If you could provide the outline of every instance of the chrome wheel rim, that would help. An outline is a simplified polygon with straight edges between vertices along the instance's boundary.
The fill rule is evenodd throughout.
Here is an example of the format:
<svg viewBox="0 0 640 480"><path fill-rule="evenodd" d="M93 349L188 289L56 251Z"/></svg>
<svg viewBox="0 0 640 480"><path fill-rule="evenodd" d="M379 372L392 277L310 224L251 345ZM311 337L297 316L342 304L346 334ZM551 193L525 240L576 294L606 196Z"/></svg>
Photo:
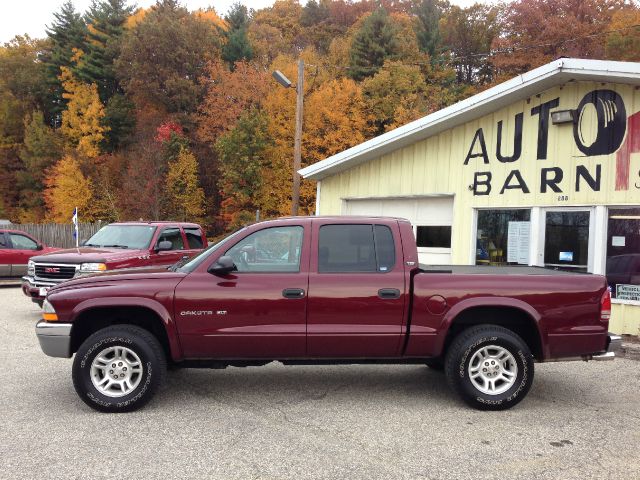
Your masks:
<svg viewBox="0 0 640 480"><path fill-rule="evenodd" d="M132 350L126 347L118 346L112 346L101 351L94 359L91 365L90 377L94 387L102 394L109 397L122 397L134 391L140 383L142 378L143 372L142 362L136 353Z"/></svg>
<svg viewBox="0 0 640 480"><path fill-rule="evenodd" d="M495 345L488 345L475 352L470 361L468 367L468 372L470 380L474 387L481 392L488 395L498 395L503 393L510 389L514 384L516 380L518 372L517 364L513 355L505 348Z"/></svg>

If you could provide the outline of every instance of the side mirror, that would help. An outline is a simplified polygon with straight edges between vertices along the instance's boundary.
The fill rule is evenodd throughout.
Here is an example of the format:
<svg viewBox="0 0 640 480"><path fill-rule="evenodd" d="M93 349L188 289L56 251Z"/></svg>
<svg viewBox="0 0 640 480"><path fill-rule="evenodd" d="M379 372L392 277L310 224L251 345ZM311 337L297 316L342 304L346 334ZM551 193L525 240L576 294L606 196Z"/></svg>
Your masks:
<svg viewBox="0 0 640 480"><path fill-rule="evenodd" d="M218 259L218 261L210 266L207 271L214 275L225 275L237 269L232 258L228 256L223 256Z"/></svg>
<svg viewBox="0 0 640 480"><path fill-rule="evenodd" d="M156 251L168 251L172 249L172 242L166 240L162 241L161 241L157 244Z"/></svg>
<svg viewBox="0 0 640 480"><path fill-rule="evenodd" d="M44 246L41 244L37 244L36 249L38 251L40 251L44 249Z"/></svg>

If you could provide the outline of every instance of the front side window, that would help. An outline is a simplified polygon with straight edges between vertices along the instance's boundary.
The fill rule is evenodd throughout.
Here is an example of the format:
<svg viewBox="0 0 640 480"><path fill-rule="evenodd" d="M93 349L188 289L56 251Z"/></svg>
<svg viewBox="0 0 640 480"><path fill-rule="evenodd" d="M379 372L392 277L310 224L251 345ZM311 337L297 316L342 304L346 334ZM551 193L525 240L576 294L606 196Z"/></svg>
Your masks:
<svg viewBox="0 0 640 480"><path fill-rule="evenodd" d="M392 233L389 227L382 225L341 225L325 225L320 228L318 248L318 269L319 273L360 272L386 272L391 270L395 263L395 247Z"/></svg>
<svg viewBox="0 0 640 480"><path fill-rule="evenodd" d="M289 226L268 228L255 232L242 240L226 251L224 255L229 256L233 259L238 272L299 272L304 228L300 226Z"/></svg>
<svg viewBox="0 0 640 480"><path fill-rule="evenodd" d="M530 217L530 209L514 209L512 210L478 210L477 222L476 265L502 265L509 264L514 265L518 264L529 265Z"/></svg>
<svg viewBox="0 0 640 480"><path fill-rule="evenodd" d="M611 290L612 297L621 300L629 300L640 301L640 208L609 208L607 243L606 277Z"/></svg>
<svg viewBox="0 0 640 480"><path fill-rule="evenodd" d="M5 234L2 232L0 232L0 248L7 248L8 246L5 239Z"/></svg>
<svg viewBox="0 0 640 480"><path fill-rule="evenodd" d="M179 228L169 228L162 231L158 239L157 245L164 241L169 241L172 245L171 250L180 250L184 249L184 242Z"/></svg>
<svg viewBox="0 0 640 480"><path fill-rule="evenodd" d="M37 243L32 239L23 235L11 233L10 237L13 249L22 250L37 250Z"/></svg>

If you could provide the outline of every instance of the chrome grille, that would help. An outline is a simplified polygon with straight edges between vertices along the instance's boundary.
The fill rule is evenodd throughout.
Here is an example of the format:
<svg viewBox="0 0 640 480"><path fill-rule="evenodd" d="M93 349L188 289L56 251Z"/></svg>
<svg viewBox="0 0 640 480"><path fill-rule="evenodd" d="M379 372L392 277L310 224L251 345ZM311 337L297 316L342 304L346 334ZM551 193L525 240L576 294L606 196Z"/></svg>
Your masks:
<svg viewBox="0 0 640 480"><path fill-rule="evenodd" d="M35 277L38 279L57 281L61 281L70 279L74 277L79 265L48 264L35 263Z"/></svg>

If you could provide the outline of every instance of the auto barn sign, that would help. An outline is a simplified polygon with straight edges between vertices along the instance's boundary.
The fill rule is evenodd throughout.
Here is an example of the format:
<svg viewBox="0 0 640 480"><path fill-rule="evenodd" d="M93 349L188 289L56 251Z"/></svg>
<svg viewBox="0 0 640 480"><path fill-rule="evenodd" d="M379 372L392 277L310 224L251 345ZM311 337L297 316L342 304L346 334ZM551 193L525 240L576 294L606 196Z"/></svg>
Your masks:
<svg viewBox="0 0 640 480"><path fill-rule="evenodd" d="M551 118L552 112L559 110L560 98L554 98L527 110L515 114L512 134L506 135L502 120L497 122L495 130L495 152L488 149L484 128L478 128L470 141L464 161L464 168L474 168L473 182L470 186L474 196L502 195L511 191L521 194L540 193L557 193L562 200L570 193L588 191L599 192L603 187L603 162L615 161L615 191L623 191L640 188L640 171L631 171L631 154L640 152L640 112L629 115L621 94L609 89L594 89L583 96L572 112L573 118L572 126L552 125ZM563 142L573 142L579 154L561 158L549 148L549 135L551 127L560 127L564 133ZM540 166L533 179L530 168L524 175L520 162L523 155L523 137L536 136L536 153L527 156L530 162L534 157ZM530 116L537 128L522 129L526 115ZM498 164L507 165L506 174L498 174L492 166ZM586 159L597 159L595 163Z"/></svg>

